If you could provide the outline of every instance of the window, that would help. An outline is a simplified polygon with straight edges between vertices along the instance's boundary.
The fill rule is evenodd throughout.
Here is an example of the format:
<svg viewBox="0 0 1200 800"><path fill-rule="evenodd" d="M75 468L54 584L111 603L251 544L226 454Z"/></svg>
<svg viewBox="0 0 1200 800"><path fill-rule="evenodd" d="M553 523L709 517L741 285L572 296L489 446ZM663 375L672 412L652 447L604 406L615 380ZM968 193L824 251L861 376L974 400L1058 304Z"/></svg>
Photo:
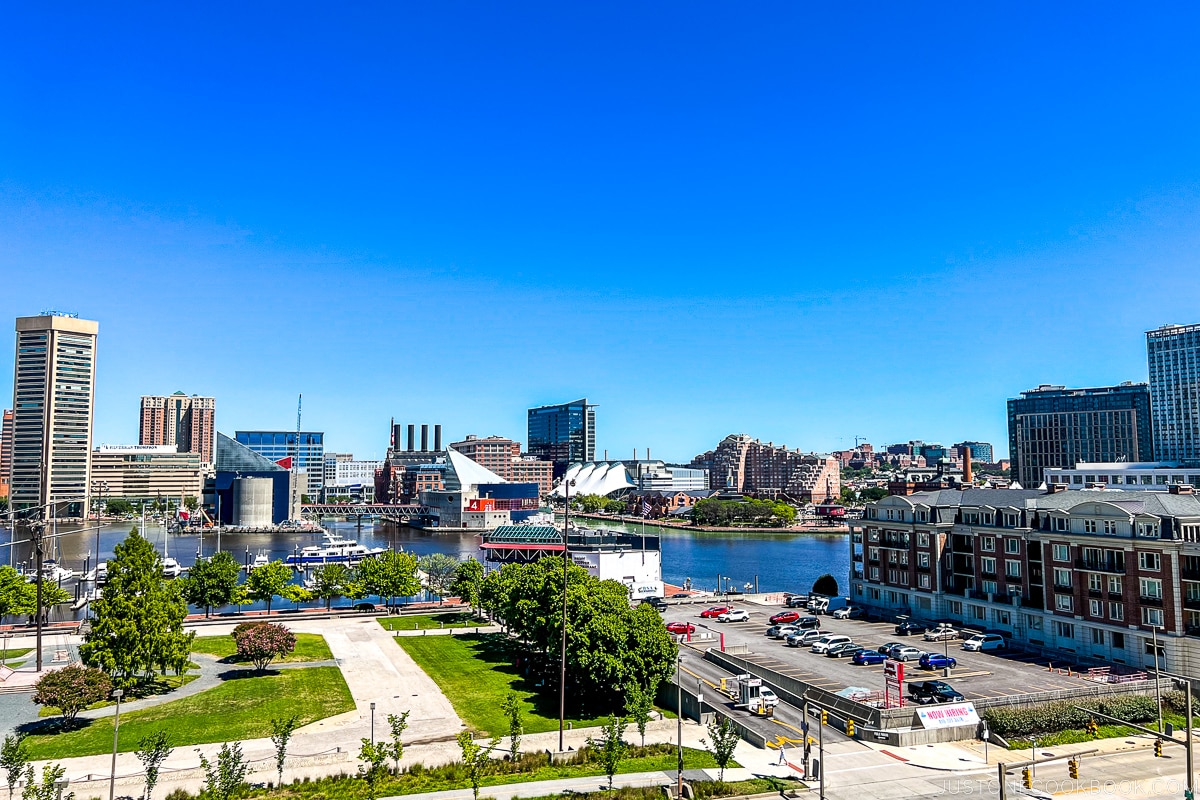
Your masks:
<svg viewBox="0 0 1200 800"><path fill-rule="evenodd" d="M1018 515L1009 513L1004 513L1003 518L1005 527L1014 528L1018 526Z"/></svg>
<svg viewBox="0 0 1200 800"><path fill-rule="evenodd" d="M879 542L879 531L876 529L872 529L868 531L868 540L872 542Z"/></svg>
<svg viewBox="0 0 1200 800"><path fill-rule="evenodd" d="M1063 562L1069 561L1070 557L1069 552L1069 545L1065 544L1054 544L1052 547L1052 554L1053 560Z"/></svg>
<svg viewBox="0 0 1200 800"><path fill-rule="evenodd" d="M1103 523L1103 533L1112 535L1118 533L1117 521L1113 520L1105 520Z"/></svg>
<svg viewBox="0 0 1200 800"><path fill-rule="evenodd" d="M1007 626L1011 625L1011 617L1010 612L1003 610L995 610L993 613L995 623L1000 625Z"/></svg>
<svg viewBox="0 0 1200 800"><path fill-rule="evenodd" d="M1006 560L1006 576L1010 578L1021 578L1021 562L1016 560Z"/></svg>
<svg viewBox="0 0 1200 800"><path fill-rule="evenodd" d="M906 551L904 551L899 554L900 556L900 565L907 567L909 563L909 553Z"/></svg>
<svg viewBox="0 0 1200 800"><path fill-rule="evenodd" d="M1159 553L1155 552L1139 551L1139 568L1144 571L1148 571L1157 572L1161 570L1161 562Z"/></svg>
<svg viewBox="0 0 1200 800"><path fill-rule="evenodd" d="M1069 588L1073 586L1070 570L1061 568L1055 568L1053 572L1053 579L1055 587L1062 587Z"/></svg>
<svg viewBox="0 0 1200 800"><path fill-rule="evenodd" d="M950 609L952 614L959 615L961 616L963 612L962 605L961 601L950 601Z"/></svg>
<svg viewBox="0 0 1200 800"><path fill-rule="evenodd" d="M919 532L917 537L918 541L918 546L923 547L929 547L930 543L930 537L928 533L924 532Z"/></svg>
<svg viewBox="0 0 1200 800"><path fill-rule="evenodd" d="M1054 529L1060 531L1064 531L1068 530L1068 521L1066 517L1054 517Z"/></svg>
<svg viewBox="0 0 1200 800"><path fill-rule="evenodd" d="M1097 529L1097 525L1095 520L1084 520L1084 533L1095 533Z"/></svg>
<svg viewBox="0 0 1200 800"><path fill-rule="evenodd" d="M898 552L895 550L889 550L888 557L888 562L895 565L898 561Z"/></svg>
<svg viewBox="0 0 1200 800"><path fill-rule="evenodd" d="M1139 580L1140 596L1145 598L1162 599L1162 581L1158 579L1144 578Z"/></svg>
<svg viewBox="0 0 1200 800"><path fill-rule="evenodd" d="M922 552L917 554L917 566L923 568L929 568L930 564L930 554Z"/></svg>
<svg viewBox="0 0 1200 800"><path fill-rule="evenodd" d="M1055 635L1059 638L1073 640L1075 635L1074 626L1072 623L1068 623L1056 620L1054 623L1054 627Z"/></svg>
<svg viewBox="0 0 1200 800"><path fill-rule="evenodd" d="M1141 612L1142 624L1157 627L1162 627L1164 618L1162 609L1150 607L1142 607Z"/></svg>
<svg viewBox="0 0 1200 800"><path fill-rule="evenodd" d="M1101 600L1091 599L1089 602L1089 614L1094 617L1103 617L1104 613L1104 604Z"/></svg>
<svg viewBox="0 0 1200 800"><path fill-rule="evenodd" d="M879 561L879 548L875 547L869 547L868 550L868 556L871 561Z"/></svg>
<svg viewBox="0 0 1200 800"><path fill-rule="evenodd" d="M1103 590L1103 580L1101 575L1094 573L1088 573L1088 587L1089 591L1094 591L1099 592Z"/></svg>
<svg viewBox="0 0 1200 800"><path fill-rule="evenodd" d="M1005 554L1020 554L1020 539L1010 538L1005 540Z"/></svg>
<svg viewBox="0 0 1200 800"><path fill-rule="evenodd" d="M919 577L919 587L927 589L931 587L931 580L930 575L926 574L920 574Z"/></svg>
<svg viewBox="0 0 1200 800"><path fill-rule="evenodd" d="M982 589L984 593L995 594L998 592L998 588L997 581L993 580L982 580Z"/></svg>
<svg viewBox="0 0 1200 800"><path fill-rule="evenodd" d="M862 596L864 592L863 591L863 586L860 584L855 584L855 593L860 596Z"/></svg>
<svg viewBox="0 0 1200 800"><path fill-rule="evenodd" d="M1124 621L1123 603L1117 602L1109 602L1109 618L1115 621Z"/></svg>
<svg viewBox="0 0 1200 800"><path fill-rule="evenodd" d="M987 552L991 552L995 551L995 538L991 536L981 537L981 551Z"/></svg>
<svg viewBox="0 0 1200 800"><path fill-rule="evenodd" d="M1095 628L1090 628L1092 644L1101 646L1104 645L1104 633L1103 629Z"/></svg>
<svg viewBox="0 0 1200 800"><path fill-rule="evenodd" d="M891 583L899 583L899 572L894 569L889 569L888 574L888 581Z"/></svg>
<svg viewBox="0 0 1200 800"><path fill-rule="evenodd" d="M880 576L880 571L879 567L870 567L870 576L871 580L879 581Z"/></svg>
<svg viewBox="0 0 1200 800"><path fill-rule="evenodd" d="M1111 646L1115 649L1125 649L1125 638L1123 632L1112 632L1110 635Z"/></svg>
<svg viewBox="0 0 1200 800"><path fill-rule="evenodd" d="M1109 576L1108 581L1108 592L1111 594L1123 594L1123 581L1121 577L1117 576Z"/></svg>
<svg viewBox="0 0 1200 800"><path fill-rule="evenodd" d="M986 609L982 606L971 605L970 608L972 618L978 620L986 620Z"/></svg>
<svg viewBox="0 0 1200 800"><path fill-rule="evenodd" d="M983 573L988 574L996 574L996 559L992 557L983 557L981 560L981 568Z"/></svg>
<svg viewBox="0 0 1200 800"><path fill-rule="evenodd" d="M1043 630L1043 620L1041 616L1035 615L1026 615L1026 624L1028 629L1032 631L1039 631Z"/></svg>
<svg viewBox="0 0 1200 800"><path fill-rule="evenodd" d="M1137 535L1143 537L1158 537L1158 527L1157 523L1138 523L1137 528Z"/></svg>
<svg viewBox="0 0 1200 800"><path fill-rule="evenodd" d="M1073 599L1071 595L1059 594L1055 594L1055 608L1059 611L1069 612L1073 610Z"/></svg>

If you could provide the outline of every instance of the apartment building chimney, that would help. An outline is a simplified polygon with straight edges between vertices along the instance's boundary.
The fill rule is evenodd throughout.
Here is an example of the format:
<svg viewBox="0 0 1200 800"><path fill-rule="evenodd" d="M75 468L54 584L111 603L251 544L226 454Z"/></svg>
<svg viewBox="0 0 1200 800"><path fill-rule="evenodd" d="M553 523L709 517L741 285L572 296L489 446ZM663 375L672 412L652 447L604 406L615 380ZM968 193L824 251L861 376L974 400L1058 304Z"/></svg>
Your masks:
<svg viewBox="0 0 1200 800"><path fill-rule="evenodd" d="M971 447L963 447L964 467L964 483L970 486L973 482L971 459Z"/></svg>
<svg viewBox="0 0 1200 800"><path fill-rule="evenodd" d="M442 425L438 424L435 424L434 429L434 451L442 451Z"/></svg>
<svg viewBox="0 0 1200 800"><path fill-rule="evenodd" d="M421 452L427 452L429 443L429 428L428 424L421 424Z"/></svg>
<svg viewBox="0 0 1200 800"><path fill-rule="evenodd" d="M407 451L411 452L415 450L415 425L410 423L407 427Z"/></svg>

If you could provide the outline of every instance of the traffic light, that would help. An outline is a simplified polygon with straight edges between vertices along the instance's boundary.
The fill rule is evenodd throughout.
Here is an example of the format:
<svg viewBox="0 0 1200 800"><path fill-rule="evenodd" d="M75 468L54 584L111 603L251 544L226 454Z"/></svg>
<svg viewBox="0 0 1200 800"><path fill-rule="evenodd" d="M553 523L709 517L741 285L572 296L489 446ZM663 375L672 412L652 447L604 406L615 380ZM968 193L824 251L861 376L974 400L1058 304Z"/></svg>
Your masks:
<svg viewBox="0 0 1200 800"><path fill-rule="evenodd" d="M821 724L824 725L828 724L828 712L825 710L821 710Z"/></svg>
<svg viewBox="0 0 1200 800"><path fill-rule="evenodd" d="M1073 758L1068 760L1068 766L1069 774L1072 779L1079 779L1079 763L1077 759Z"/></svg>
<svg viewBox="0 0 1200 800"><path fill-rule="evenodd" d="M853 719L848 719L846 723L846 733L848 737L854 737L855 733L855 724Z"/></svg>
<svg viewBox="0 0 1200 800"><path fill-rule="evenodd" d="M1156 738L1154 744L1154 753L1155 757L1162 757L1163 751L1162 738Z"/></svg>
<svg viewBox="0 0 1200 800"><path fill-rule="evenodd" d="M1090 736L1094 738L1098 735L1098 725L1095 719L1093 718L1087 722L1086 729Z"/></svg>
<svg viewBox="0 0 1200 800"><path fill-rule="evenodd" d="M1025 767L1022 771L1022 781L1024 788L1030 789L1033 788L1031 771L1029 767Z"/></svg>

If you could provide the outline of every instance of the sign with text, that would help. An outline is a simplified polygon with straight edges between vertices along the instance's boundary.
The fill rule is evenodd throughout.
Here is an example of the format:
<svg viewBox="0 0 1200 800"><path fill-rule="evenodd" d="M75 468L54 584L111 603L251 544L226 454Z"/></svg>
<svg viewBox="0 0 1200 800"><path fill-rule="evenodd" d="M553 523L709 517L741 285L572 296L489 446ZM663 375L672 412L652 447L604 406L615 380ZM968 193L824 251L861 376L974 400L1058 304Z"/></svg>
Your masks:
<svg viewBox="0 0 1200 800"><path fill-rule="evenodd" d="M925 729L937 729L980 724L980 718L972 702L919 707L917 713Z"/></svg>
<svg viewBox="0 0 1200 800"><path fill-rule="evenodd" d="M884 664L885 684L885 708L892 708L903 707L904 700L903 695L904 663L889 658Z"/></svg>

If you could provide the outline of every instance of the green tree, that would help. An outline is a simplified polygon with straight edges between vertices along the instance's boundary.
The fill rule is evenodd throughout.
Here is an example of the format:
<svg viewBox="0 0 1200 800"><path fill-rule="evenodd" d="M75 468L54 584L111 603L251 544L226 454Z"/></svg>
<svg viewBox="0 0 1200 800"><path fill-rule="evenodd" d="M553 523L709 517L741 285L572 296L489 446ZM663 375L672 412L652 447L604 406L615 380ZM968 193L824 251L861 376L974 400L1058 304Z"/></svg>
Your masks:
<svg viewBox="0 0 1200 800"><path fill-rule="evenodd" d="M32 618L36 611L37 588L36 583L27 581L11 566L0 566L0 618L9 615L26 615ZM43 581L43 610L67 602L71 599L71 595L54 583Z"/></svg>
<svg viewBox="0 0 1200 800"><path fill-rule="evenodd" d="M520 743L524 730L521 704L518 695L514 692L510 692L502 702L501 707L509 723L510 755L513 762L518 759L520 751Z"/></svg>
<svg viewBox="0 0 1200 800"><path fill-rule="evenodd" d="M453 582L449 590L451 594L457 596L474 610L480 605L482 587L485 571L483 565L474 558L469 558L458 564Z"/></svg>
<svg viewBox="0 0 1200 800"><path fill-rule="evenodd" d="M654 699L657 693L658 682L654 681L648 688L636 682L629 682L625 688L625 710L627 715L635 724L641 738L641 746L645 747L645 737L647 726L651 718Z"/></svg>
<svg viewBox="0 0 1200 800"><path fill-rule="evenodd" d="M30 759L24 741L24 735L20 733L6 735L0 748L0 768L5 770L9 794L9 800L12 800L14 790L21 777L24 770Z"/></svg>
<svg viewBox="0 0 1200 800"><path fill-rule="evenodd" d="M596 751L608 779L608 789L613 789L613 778L628 750L628 746L623 739L625 724L624 720L616 715L612 715L602 727L602 736L598 741L588 736L587 743L589 747Z"/></svg>
<svg viewBox="0 0 1200 800"><path fill-rule="evenodd" d="M141 737L138 742L136 756L142 764L145 776L145 791L144 800L151 800L152 794L158 780L162 763L168 758L173 751L169 734L164 730L160 730Z"/></svg>
<svg viewBox="0 0 1200 800"><path fill-rule="evenodd" d="M245 761L240 743L236 742L232 744L224 743L218 752L215 763L210 762L198 748L197 751L202 769L205 775L204 787L201 796L207 800L231 800L243 791L249 766Z"/></svg>
<svg viewBox="0 0 1200 800"><path fill-rule="evenodd" d="M411 711L406 711L399 715L389 714L387 718L390 730L390 741L388 745L388 755L393 759L396 771L399 771L399 763L403 755L404 750L403 735L408 726L408 718Z"/></svg>
<svg viewBox="0 0 1200 800"><path fill-rule="evenodd" d="M186 509L192 512L198 509L199 505L198 498L194 496L186 496L183 501Z"/></svg>
<svg viewBox="0 0 1200 800"><path fill-rule="evenodd" d="M417 577L418 561L415 555L403 552L387 551L378 556L362 562L358 569L358 577L369 593L387 599L389 608L394 607L396 598L413 596L420 592L420 583Z"/></svg>
<svg viewBox="0 0 1200 800"><path fill-rule="evenodd" d="M464 767L473 790L474 798L478 800L480 783L486 773L491 761L491 752L498 747L500 739L496 736L485 746L479 744L474 741L469 731L462 731L457 736L457 741L460 747Z"/></svg>
<svg viewBox="0 0 1200 800"><path fill-rule="evenodd" d="M183 622L187 614L187 605L180 594L179 586L163 578L160 558L155 549L135 528L124 541L116 546L113 558L108 561L108 580L101 597L92 604L94 618L80 650L84 664L105 670L118 686L129 688L141 678L150 676L156 668L165 673L170 667L178 671L186 666L194 634L183 632Z"/></svg>
<svg viewBox="0 0 1200 800"><path fill-rule="evenodd" d="M289 584L283 588L280 596L289 601L293 602L298 610L300 604L312 601L314 598L314 594L303 586L296 584Z"/></svg>
<svg viewBox="0 0 1200 800"><path fill-rule="evenodd" d="M853 489L848 486L842 486L839 500L841 504L849 506L854 505L857 501L857 494Z"/></svg>
<svg viewBox="0 0 1200 800"><path fill-rule="evenodd" d="M41 783L37 781L36 774L33 766L29 765L26 769L25 776L25 785L21 793L22 800L56 800L59 796L60 789L55 785L60 782L65 774L65 768L57 764L48 764L43 767ZM70 800L74 799L74 792L61 797L61 800Z"/></svg>
<svg viewBox="0 0 1200 800"><path fill-rule="evenodd" d="M245 584L251 597L257 600L266 602L268 614L272 609L272 602L274 597L280 595L284 587L289 584L294 574L293 569L280 560L275 560L250 571Z"/></svg>
<svg viewBox="0 0 1200 800"><path fill-rule="evenodd" d="M707 726L708 738L700 741L712 755L719 769L719 782L723 783L725 770L732 761L734 752L740 739L740 733L736 725L729 719L721 715L714 715Z"/></svg>
<svg viewBox="0 0 1200 800"><path fill-rule="evenodd" d="M378 794L378 785L386 771L386 761L389 756L389 747L384 743L373 744L368 738L362 738L359 756L360 764L358 774L364 781L367 787L368 800L377 800Z"/></svg>
<svg viewBox="0 0 1200 800"><path fill-rule="evenodd" d="M75 720L78 712L95 703L102 702L112 694L112 682L107 674L101 670L77 664L72 664L62 668L46 672L36 683L33 702L47 708L56 708L62 716L63 724L68 725Z"/></svg>
<svg viewBox="0 0 1200 800"><path fill-rule="evenodd" d="M187 577L178 581L183 598L190 604L204 609L206 618L210 616L212 608L227 605L232 599L234 591L237 586L240 573L240 566L230 553L220 550L208 559L198 560L191 568Z"/></svg>
<svg viewBox="0 0 1200 800"><path fill-rule="evenodd" d="M112 498L107 500L105 509L105 513L110 516L121 516L132 515L135 510L133 505L127 499L121 498Z"/></svg>
<svg viewBox="0 0 1200 800"><path fill-rule="evenodd" d="M331 607L332 601L343 596L353 577L351 571L346 565L338 563L330 563L317 568L313 572L314 586L312 593L316 597L324 600L328 611Z"/></svg>
<svg viewBox="0 0 1200 800"><path fill-rule="evenodd" d="M867 487L861 494L861 499L865 502L875 502L889 495L887 489L883 487Z"/></svg>
<svg viewBox="0 0 1200 800"><path fill-rule="evenodd" d="M437 595L440 600L451 593L451 589L460 562L445 553L432 553L420 559L419 565L421 570L425 575L425 586L433 594Z"/></svg>
<svg viewBox="0 0 1200 800"><path fill-rule="evenodd" d="M275 748L275 757L278 781L277 786L283 786L283 774L286 758L288 744L293 733L300 725L300 718L297 714L284 718L274 718L270 720L271 732L271 740Z"/></svg>
<svg viewBox="0 0 1200 800"><path fill-rule="evenodd" d="M832 597L838 595L838 584L836 578L830 574L826 573L817 578L812 587L811 592L817 594Z"/></svg>

